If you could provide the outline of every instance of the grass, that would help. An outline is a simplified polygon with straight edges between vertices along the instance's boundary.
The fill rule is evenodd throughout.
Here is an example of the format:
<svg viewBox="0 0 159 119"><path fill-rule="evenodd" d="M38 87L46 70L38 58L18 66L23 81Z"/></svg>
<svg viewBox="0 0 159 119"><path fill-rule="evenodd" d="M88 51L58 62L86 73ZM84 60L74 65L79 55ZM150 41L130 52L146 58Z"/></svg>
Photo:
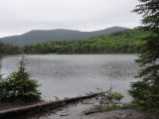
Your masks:
<svg viewBox="0 0 159 119"><path fill-rule="evenodd" d="M120 107L116 104L108 104L104 105L97 107L97 110L100 111L106 111L114 109L118 107Z"/></svg>
<svg viewBox="0 0 159 119"><path fill-rule="evenodd" d="M122 108L136 108L136 105L133 103L124 103L122 106Z"/></svg>

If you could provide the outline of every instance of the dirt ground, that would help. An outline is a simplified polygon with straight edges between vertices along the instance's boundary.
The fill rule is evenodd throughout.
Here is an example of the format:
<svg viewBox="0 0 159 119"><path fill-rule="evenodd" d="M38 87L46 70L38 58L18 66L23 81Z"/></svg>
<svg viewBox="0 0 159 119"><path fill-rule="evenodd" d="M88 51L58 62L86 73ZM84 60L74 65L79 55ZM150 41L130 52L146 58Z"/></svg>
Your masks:
<svg viewBox="0 0 159 119"><path fill-rule="evenodd" d="M139 111L135 109L114 109L110 111L100 112L93 111L93 113L88 114L88 112L90 112L97 106L101 105L101 103L106 103L108 102L104 102L102 98L101 97L97 98L98 97L90 99L85 100L72 104L66 106L66 107L59 109L55 111L52 111L48 113L40 115L34 117L28 118L26 119L159 119L156 115L140 111Z"/></svg>
<svg viewBox="0 0 159 119"><path fill-rule="evenodd" d="M87 118L86 119L87 119L90 118L88 119L159 119L159 117L156 116L149 113L147 113L135 110L136 109L122 109L118 110L115 110L103 112L96 113L86 116L89 117ZM86 118L83 118L84 119L85 119Z"/></svg>

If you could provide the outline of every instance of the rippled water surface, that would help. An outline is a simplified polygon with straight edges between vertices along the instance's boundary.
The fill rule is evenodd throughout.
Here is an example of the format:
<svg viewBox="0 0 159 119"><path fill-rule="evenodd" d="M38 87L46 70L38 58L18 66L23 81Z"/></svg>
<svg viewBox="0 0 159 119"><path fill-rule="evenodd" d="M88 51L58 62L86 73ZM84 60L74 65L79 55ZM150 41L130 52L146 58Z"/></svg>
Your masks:
<svg viewBox="0 0 159 119"><path fill-rule="evenodd" d="M31 74L32 78L38 80L41 85L39 89L42 93L42 98L46 100L53 100L55 95L60 98L78 96L78 95L96 91L97 87L103 90L108 90L112 86L114 90L120 91L126 96L124 101L129 101L130 97L126 94L130 84L130 82L134 82L136 80L134 77L136 73L138 68L136 62L135 64L136 55L27 55L27 69ZM2 63L1 73L2 73L4 77L8 75L11 72L17 69L19 60L22 57L18 56L11 56L3 58Z"/></svg>

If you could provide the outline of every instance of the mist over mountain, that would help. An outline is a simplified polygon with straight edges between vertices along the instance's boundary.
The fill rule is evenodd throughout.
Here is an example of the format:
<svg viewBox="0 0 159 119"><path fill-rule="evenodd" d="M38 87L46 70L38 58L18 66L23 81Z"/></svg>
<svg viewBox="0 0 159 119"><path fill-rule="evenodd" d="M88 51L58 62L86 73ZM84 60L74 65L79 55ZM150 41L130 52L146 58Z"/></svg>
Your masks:
<svg viewBox="0 0 159 119"><path fill-rule="evenodd" d="M8 37L0 38L0 42L1 41L5 43L14 45L19 46L29 45L42 42L49 41L58 41L79 40L87 39L89 38L101 35L108 34L124 30L128 28L120 27L112 27L110 28L109 28L102 30L90 32L84 32L73 30L60 29L52 30L34 30L21 35L13 36Z"/></svg>

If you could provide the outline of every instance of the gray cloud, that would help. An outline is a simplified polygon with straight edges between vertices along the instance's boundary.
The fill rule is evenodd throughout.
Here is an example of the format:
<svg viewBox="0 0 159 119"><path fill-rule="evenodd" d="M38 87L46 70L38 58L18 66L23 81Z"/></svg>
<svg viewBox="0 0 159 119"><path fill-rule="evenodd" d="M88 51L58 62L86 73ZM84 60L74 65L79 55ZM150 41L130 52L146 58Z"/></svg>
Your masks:
<svg viewBox="0 0 159 119"><path fill-rule="evenodd" d="M34 29L55 29L59 28L72 29L84 31L91 31L95 30L102 29L113 26L120 26L129 27L131 28L139 25L140 23L141 16L136 15L136 14L131 12L138 3L138 0L0 0L0 37L10 35L16 34L20 34Z"/></svg>

